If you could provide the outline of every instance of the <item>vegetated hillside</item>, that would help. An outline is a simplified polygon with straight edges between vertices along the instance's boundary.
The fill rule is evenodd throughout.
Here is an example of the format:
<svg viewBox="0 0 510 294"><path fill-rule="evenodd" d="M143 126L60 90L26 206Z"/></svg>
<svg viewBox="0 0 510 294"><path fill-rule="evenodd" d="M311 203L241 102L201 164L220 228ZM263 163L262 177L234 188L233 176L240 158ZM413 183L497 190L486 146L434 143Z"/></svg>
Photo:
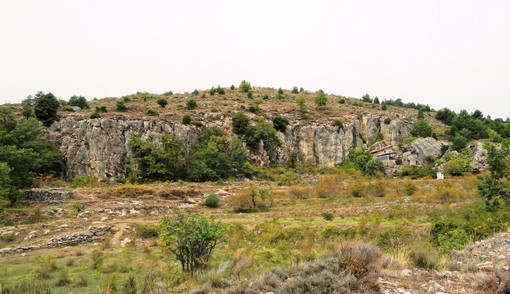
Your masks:
<svg viewBox="0 0 510 294"><path fill-rule="evenodd" d="M72 178L78 175L87 175L105 179L122 178L127 175L125 168L129 160L128 142L133 134L156 142L161 134L166 133L175 136L184 148L186 157L192 153L199 136L205 128L218 127L229 137L233 136L232 120L237 113L245 113L254 126L261 118L269 123L269 128L278 128L273 148L264 137L272 134L263 124L251 138L247 138L247 134L238 134L248 145L250 161L256 165L283 164L294 158L298 162L323 168L337 166L346 161L349 153L355 148L369 146L378 141L383 141L382 146L391 145L396 150L403 140L412 136L433 136L444 137L446 126L434 118L434 113L425 105L410 105L424 110L385 105L389 103L399 105L399 100L376 103L365 94L362 100L305 91L262 88L244 89L215 87L210 90L179 94L167 93L160 95L145 93L139 93L118 98L107 98L90 102L90 108L73 112L70 105L64 105L59 112L61 119L49 128L51 141L60 146L66 161L65 178ZM415 162L399 155L391 166L393 172L400 171L401 163ZM75 97L68 102L87 107L87 102L77 103ZM421 115L426 122L412 126ZM278 127L274 119L281 119ZM413 134L415 127L420 133ZM426 129L431 124L432 129Z"/></svg>
<svg viewBox="0 0 510 294"><path fill-rule="evenodd" d="M440 293L506 293L510 287L507 232L485 240L509 227L510 142L506 122L488 119L477 113L426 112L426 106L407 105L421 110L390 106L402 102L373 103L367 95L358 100L296 90L250 89L243 82L239 89L217 89L186 94L154 95L143 93L128 97L91 101L89 110L83 97L72 97L69 102L85 108L71 113L64 102L58 111L54 95L38 93L34 100L15 107L20 115L17 121L7 107L0 108L0 293L251 293ZM473 148L465 148L467 139L490 139L492 144L475 143ZM434 179L437 170L445 171L447 180ZM401 167L399 173L392 173L390 160ZM453 142L436 141L435 132ZM474 163L484 164L489 171L480 170ZM41 132L34 115L45 125ZM47 139L59 145L61 155ZM435 121L436 116L449 125ZM38 186L26 193L22 190Z"/></svg>

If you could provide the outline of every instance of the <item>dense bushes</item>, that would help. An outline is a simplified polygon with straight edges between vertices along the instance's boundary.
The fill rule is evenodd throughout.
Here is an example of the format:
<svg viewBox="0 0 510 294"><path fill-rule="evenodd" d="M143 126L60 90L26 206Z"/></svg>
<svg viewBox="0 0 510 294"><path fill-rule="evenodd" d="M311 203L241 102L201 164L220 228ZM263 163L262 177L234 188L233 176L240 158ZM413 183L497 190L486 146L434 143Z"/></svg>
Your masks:
<svg viewBox="0 0 510 294"><path fill-rule="evenodd" d="M283 133L285 133L286 128L289 123L288 119L284 116L282 115L278 115L273 118L273 123L274 129Z"/></svg>
<svg viewBox="0 0 510 294"><path fill-rule="evenodd" d="M145 141L138 137L133 135L130 139L128 146L132 155L132 160L134 164L131 168L132 176L140 177L144 179L165 180L174 180L183 176L184 165L184 150L178 140L168 135L162 135L160 139L160 143L149 141Z"/></svg>
<svg viewBox="0 0 510 294"><path fill-rule="evenodd" d="M263 142L265 151L267 152L271 160L274 159L275 152L277 147L281 146L281 142L278 137L275 129L268 123L261 119L259 119L255 125L251 125L248 117L240 112L233 116L232 122L233 132L241 137L241 138L249 148L255 149L261 141ZM285 123L279 120L277 125L281 128Z"/></svg>
<svg viewBox="0 0 510 294"><path fill-rule="evenodd" d="M44 139L38 122L34 118L17 121L14 116L11 110L5 107L0 107L0 176L1 180L0 189L0 197L8 200L12 206L21 196L20 189L30 187L35 185L35 177L42 174L58 176L62 170L63 166L63 160L62 155L56 146L54 146Z"/></svg>
<svg viewBox="0 0 510 294"><path fill-rule="evenodd" d="M356 169L360 171L366 175L372 175L372 176L385 174L385 167L383 163L379 160L374 158L372 154L365 148L356 148L350 152L347 159L342 166L345 168L352 168Z"/></svg>
<svg viewBox="0 0 510 294"><path fill-rule="evenodd" d="M264 293L268 292L283 293L379 293L380 289L375 279L371 278L377 271L377 261L381 255L380 251L376 246L366 243L356 243L342 244L338 250L331 254L322 257L316 260L300 264L295 270L291 271L284 268L274 269L265 273L257 279L249 283L241 283L231 288L228 293Z"/></svg>
<svg viewBox="0 0 510 294"><path fill-rule="evenodd" d="M245 167L248 157L246 149L238 139L234 139L230 141L225 137L223 132L217 128L209 128L204 131L200 137L195 150L190 156L187 163L187 171L188 179L195 181L205 181L210 180L215 181L222 178L226 178L230 176L240 176L244 175Z"/></svg>

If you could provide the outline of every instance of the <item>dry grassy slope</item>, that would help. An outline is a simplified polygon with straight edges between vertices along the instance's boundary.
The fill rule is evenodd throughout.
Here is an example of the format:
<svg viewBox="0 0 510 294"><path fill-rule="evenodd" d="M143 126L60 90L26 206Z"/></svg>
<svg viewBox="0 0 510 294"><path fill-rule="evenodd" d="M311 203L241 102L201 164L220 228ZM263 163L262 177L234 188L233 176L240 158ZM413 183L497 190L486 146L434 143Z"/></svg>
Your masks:
<svg viewBox="0 0 510 294"><path fill-rule="evenodd" d="M340 120L349 119L360 114L376 114L389 117L391 119L398 118L403 119L416 120L418 111L413 109L391 106L385 111L381 110L379 105L364 103L356 98L350 98L339 95L328 95L328 101L327 108L323 110L318 110L314 102L315 92L306 91L296 94L284 89L283 99L277 99L277 89L257 87L253 89L253 98L249 99L246 93L242 92L237 88L233 90L225 87L225 95L216 94L210 95L208 90L200 91L197 96L187 92L170 95L143 93L128 95L133 101L127 103L129 110L125 112L119 112L115 111L117 101L121 101L121 98L110 97L90 101L91 109L75 112L61 111L61 116L69 116L87 118L93 113L96 106L107 106L108 112L101 117L133 117L151 120L162 120L170 122L180 122L184 114L188 113L192 115L200 113L214 113L219 116L231 116L243 108L248 108L256 100L262 100L260 107L261 111L259 115L269 119L279 114L285 115L290 119L298 119L301 115L296 100L299 96L304 97L309 120L317 122L330 122L334 120ZM425 119L432 125L436 133L442 136L448 127L434 118L434 111L425 115ZM186 103L187 99L196 99L199 107L193 110L186 110ZM162 98L167 99L169 103L166 108L162 108L157 104L157 100ZM147 110L152 108L159 112L158 116L147 116ZM344 105L337 102L342 98L347 99ZM361 103L362 107L348 104L352 102ZM269 100L263 100L265 95L269 96Z"/></svg>

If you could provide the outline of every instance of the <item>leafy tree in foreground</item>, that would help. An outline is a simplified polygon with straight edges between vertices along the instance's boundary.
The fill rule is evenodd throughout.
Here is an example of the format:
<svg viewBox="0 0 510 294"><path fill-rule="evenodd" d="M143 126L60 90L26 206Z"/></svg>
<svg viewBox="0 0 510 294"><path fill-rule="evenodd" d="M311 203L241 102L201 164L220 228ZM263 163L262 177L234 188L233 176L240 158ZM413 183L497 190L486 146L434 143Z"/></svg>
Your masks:
<svg viewBox="0 0 510 294"><path fill-rule="evenodd" d="M499 147L490 143L486 143L484 147L486 148L488 155L489 174L484 177L479 177L479 182L477 187L480 195L486 199L488 207L492 209L497 208L502 200L510 203L510 140L504 140Z"/></svg>
<svg viewBox="0 0 510 294"><path fill-rule="evenodd" d="M356 148L350 152L348 156L348 159L344 162L343 167L346 168L353 168L358 170L366 174L367 172L367 164L374 160L373 155L365 148ZM376 173L379 164L376 162L372 162L370 166L374 168L374 173Z"/></svg>
<svg viewBox="0 0 510 294"><path fill-rule="evenodd" d="M9 201L11 205L15 204L21 195L20 190L34 185L36 176L42 174L54 175L57 176L61 172L63 165L61 152L57 148L42 138L41 129L37 120L32 118L27 120L16 121L14 119L7 124L2 122L0 117L0 163L1 167L0 176L0 197ZM12 116L12 111L4 107L0 107L0 113L8 117Z"/></svg>
<svg viewBox="0 0 510 294"><path fill-rule="evenodd" d="M183 271L193 274L197 270L206 267L214 248L221 242L221 238L225 230L225 226L219 222L201 215L193 214L185 216L180 214L173 218L166 216L159 221L159 238L163 245L169 249L180 263Z"/></svg>

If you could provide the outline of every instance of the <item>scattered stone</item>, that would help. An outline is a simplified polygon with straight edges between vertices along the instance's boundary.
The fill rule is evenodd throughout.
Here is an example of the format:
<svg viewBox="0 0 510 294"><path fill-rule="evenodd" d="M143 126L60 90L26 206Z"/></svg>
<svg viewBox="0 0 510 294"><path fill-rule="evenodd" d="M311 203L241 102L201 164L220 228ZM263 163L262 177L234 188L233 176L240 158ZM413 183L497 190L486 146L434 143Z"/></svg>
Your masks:
<svg viewBox="0 0 510 294"><path fill-rule="evenodd" d="M408 269L405 269L401 271L402 276L403 276L407 277L412 275L412 270Z"/></svg>
<svg viewBox="0 0 510 294"><path fill-rule="evenodd" d="M132 240L128 237L127 237L121 241L120 244L121 247L124 247L128 244L132 242Z"/></svg>

